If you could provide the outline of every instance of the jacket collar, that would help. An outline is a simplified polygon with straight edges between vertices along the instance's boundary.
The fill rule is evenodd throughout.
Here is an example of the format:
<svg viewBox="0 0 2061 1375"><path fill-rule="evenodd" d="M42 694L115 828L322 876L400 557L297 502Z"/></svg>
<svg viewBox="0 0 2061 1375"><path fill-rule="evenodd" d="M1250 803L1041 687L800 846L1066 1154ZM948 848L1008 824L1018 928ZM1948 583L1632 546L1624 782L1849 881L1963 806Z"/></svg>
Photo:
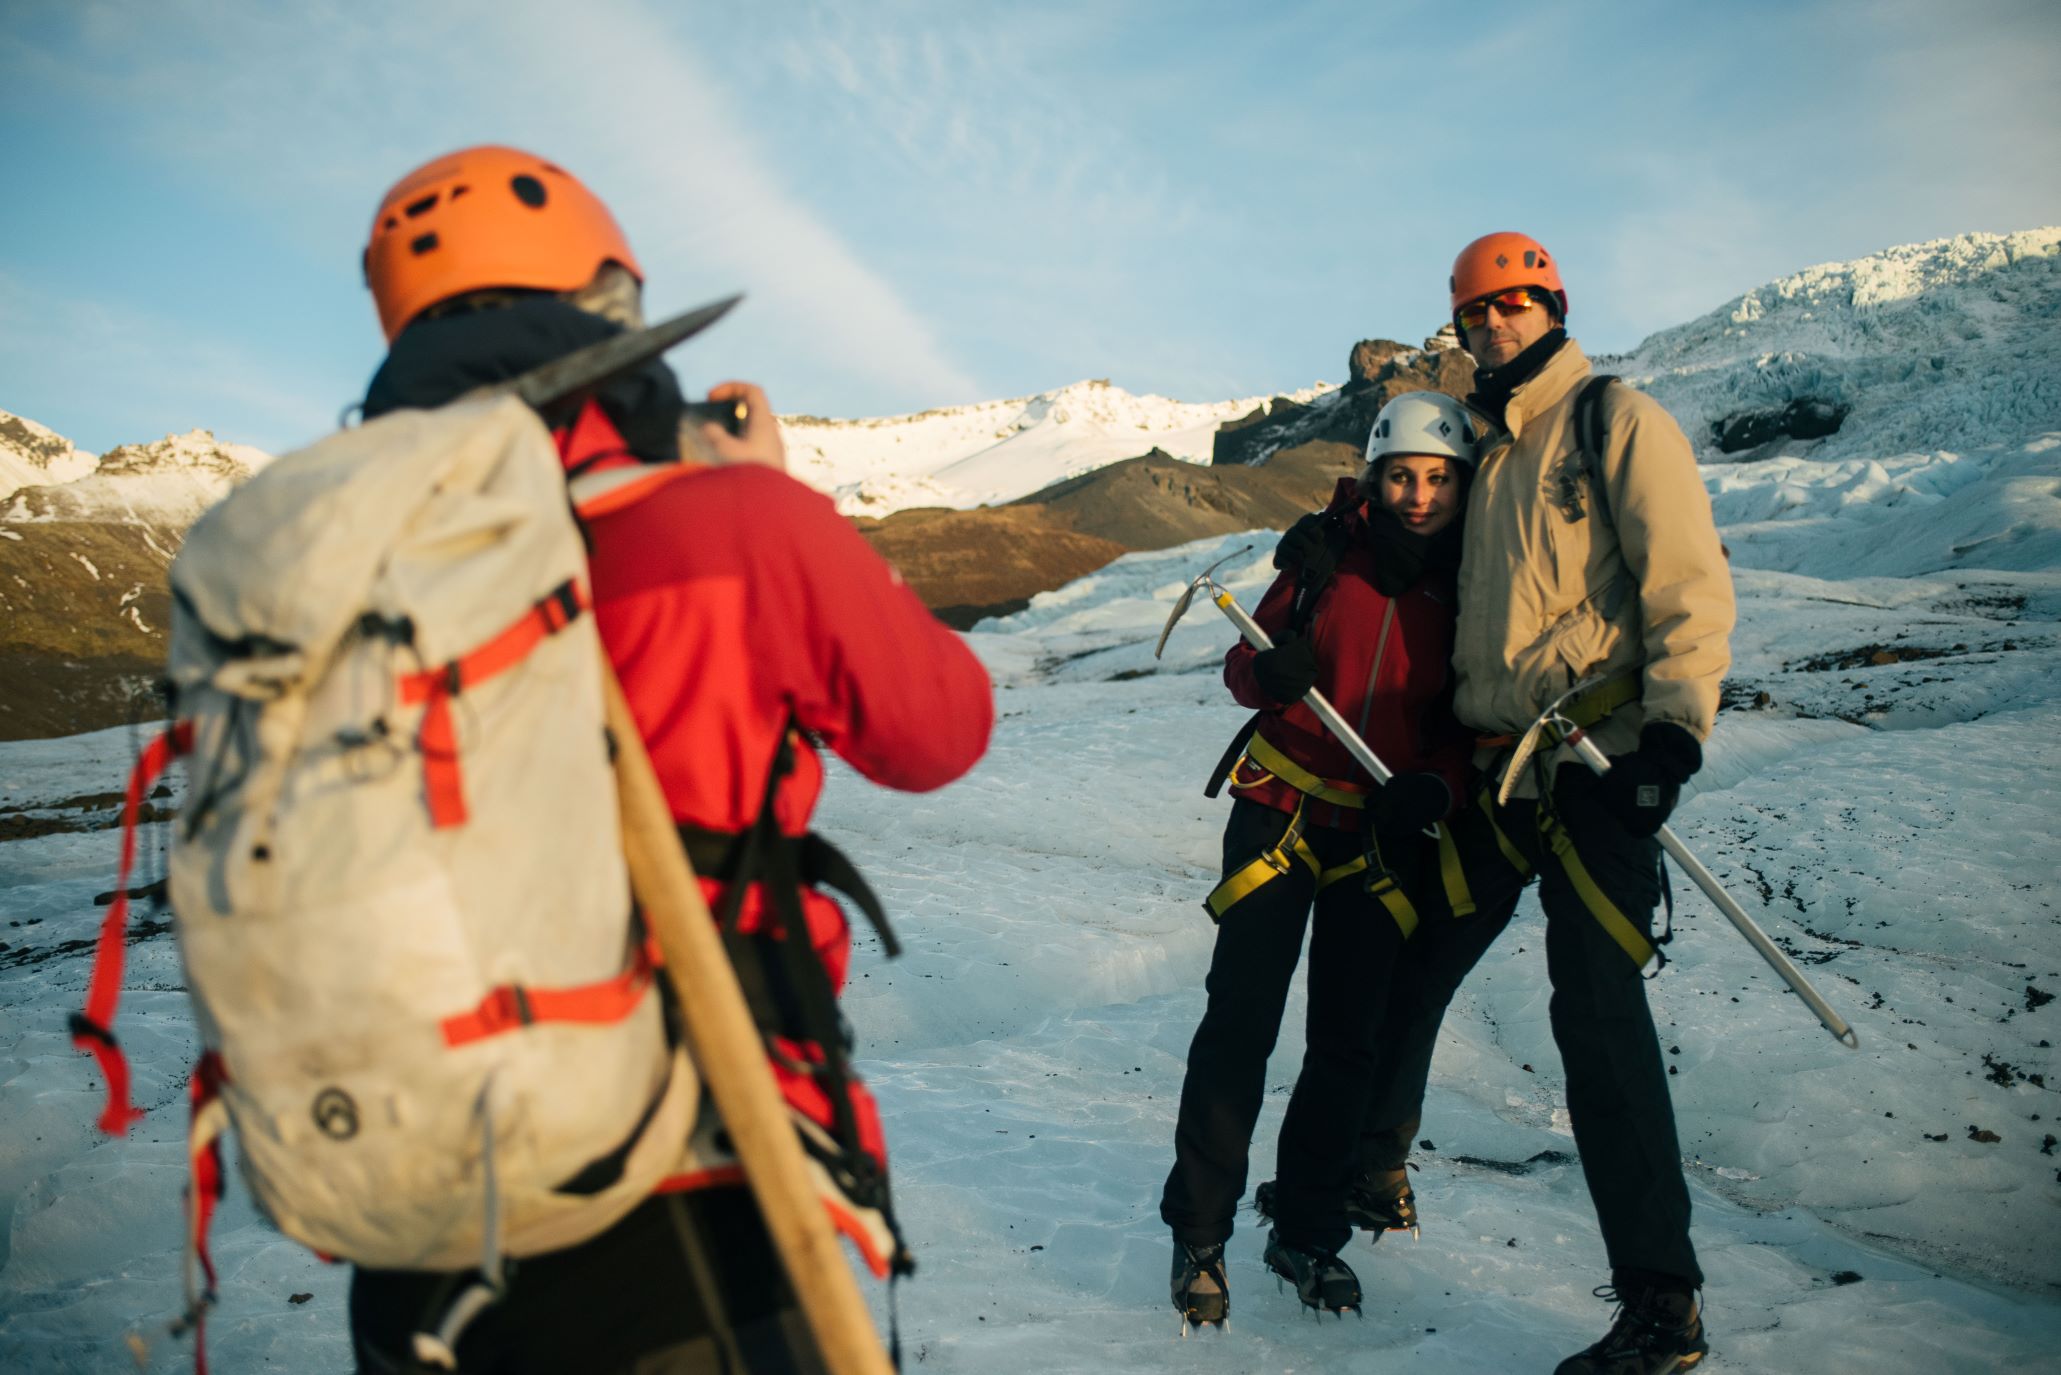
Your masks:
<svg viewBox="0 0 2061 1375"><path fill-rule="evenodd" d="M1504 427L1513 440L1520 436L1526 423L1556 406L1590 374L1590 363L1571 337L1537 372L1514 391L1505 409Z"/></svg>

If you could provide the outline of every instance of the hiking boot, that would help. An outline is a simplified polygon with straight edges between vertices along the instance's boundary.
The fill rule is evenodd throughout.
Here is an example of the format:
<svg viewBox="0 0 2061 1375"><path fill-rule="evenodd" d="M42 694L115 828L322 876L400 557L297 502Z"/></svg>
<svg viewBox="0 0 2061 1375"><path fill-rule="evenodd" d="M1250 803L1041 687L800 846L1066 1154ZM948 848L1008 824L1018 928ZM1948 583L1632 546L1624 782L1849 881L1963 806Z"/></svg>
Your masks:
<svg viewBox="0 0 2061 1375"><path fill-rule="evenodd" d="M1172 1304L1189 1324L1223 1324L1228 1318L1228 1284L1223 1260L1224 1248L1222 1243L1205 1246L1188 1246L1176 1240L1174 1248L1171 1277Z"/></svg>
<svg viewBox="0 0 2061 1375"><path fill-rule="evenodd" d="M1620 1303L1613 1326L1601 1341L1559 1364L1554 1375L1670 1375L1696 1367L1708 1350L1696 1295L1690 1292L1649 1289L1623 1292L1607 1286L1596 1289L1595 1295Z"/></svg>
<svg viewBox="0 0 2061 1375"><path fill-rule="evenodd" d="M1415 1235L1419 1231L1418 1215L1412 1190L1406 1178L1400 1178L1393 1183L1376 1184L1362 1177L1353 1184L1346 1199L1346 1215L1349 1223L1360 1230L1374 1233L1377 1242L1381 1233L1407 1231Z"/></svg>
<svg viewBox="0 0 2061 1375"><path fill-rule="evenodd" d="M1363 1179L1355 1181L1348 1193L1345 1208L1347 1222L1359 1230L1372 1233L1377 1242L1382 1233L1407 1231L1416 1234L1419 1227L1413 1192L1406 1179L1395 1185L1378 1185ZM1277 1186L1273 1180L1259 1185L1255 1193L1255 1211L1265 1220L1274 1221Z"/></svg>
<svg viewBox="0 0 2061 1375"><path fill-rule="evenodd" d="M1360 1310L1362 1294L1356 1274L1336 1253L1306 1251L1282 1242L1277 1229L1272 1229L1264 1254L1264 1262L1279 1278L1293 1283L1301 1303L1312 1309L1342 1313L1345 1309Z"/></svg>

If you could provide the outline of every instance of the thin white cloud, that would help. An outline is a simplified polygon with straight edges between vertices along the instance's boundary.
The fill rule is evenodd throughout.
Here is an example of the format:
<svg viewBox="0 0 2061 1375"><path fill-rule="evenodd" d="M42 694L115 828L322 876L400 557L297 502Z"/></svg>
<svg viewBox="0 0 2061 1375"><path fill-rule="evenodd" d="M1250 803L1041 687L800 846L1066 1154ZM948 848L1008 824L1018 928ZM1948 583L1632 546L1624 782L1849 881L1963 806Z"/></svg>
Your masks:
<svg viewBox="0 0 2061 1375"><path fill-rule="evenodd" d="M119 24L105 5L82 11L85 51L69 65L81 98L119 103L157 154L216 183L248 212L267 213L347 272L378 192L415 162L469 142L525 143L570 166L611 200L651 276L655 307L739 283L750 287L754 308L737 326L806 366L905 396L973 390L971 374L939 346L929 325L766 165L705 60L650 7L631 0L591 0L575 20L546 0L507 3L267 5L189 0L127 13Z"/></svg>
<svg viewBox="0 0 2061 1375"><path fill-rule="evenodd" d="M255 445L276 453L319 436L310 425L334 414L335 401L318 383L296 377L259 350L198 335L191 324L101 300L64 296L0 273L0 375L11 380L0 407L20 411L24 406L15 386L32 395L84 395L92 399L61 414L29 415L88 449L101 450L191 428L213 428L221 438ZM234 429L222 426L217 417L233 409L254 422ZM84 381L85 386L65 386L60 375Z"/></svg>

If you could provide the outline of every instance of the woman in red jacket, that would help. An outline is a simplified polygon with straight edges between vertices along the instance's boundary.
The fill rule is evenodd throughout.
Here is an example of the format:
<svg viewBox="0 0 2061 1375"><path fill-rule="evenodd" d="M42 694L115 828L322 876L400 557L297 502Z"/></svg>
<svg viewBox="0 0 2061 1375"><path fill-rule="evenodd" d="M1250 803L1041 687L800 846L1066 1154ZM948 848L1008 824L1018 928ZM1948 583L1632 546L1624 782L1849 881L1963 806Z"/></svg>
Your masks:
<svg viewBox="0 0 2061 1375"><path fill-rule="evenodd" d="M1437 393L1397 397L1375 420L1362 477L1341 480L1326 511L1301 523L1283 543L1282 570L1255 614L1277 645L1260 653L1241 643L1226 656L1225 679L1237 701L1259 712L1228 778L1236 799L1224 836L1224 880L1207 900L1218 927L1203 1018L1191 1045L1162 1217L1174 1231L1173 1304L1192 1322L1222 1321L1229 1309L1222 1251L1245 1187L1248 1148L1306 923L1311 929L1306 1056L1281 1131L1267 1262L1313 1308L1339 1310L1360 1304L1359 1282L1337 1252L1351 1236L1345 1205L1391 969L1417 921L1417 874L1437 871L1436 844L1424 831L1447 815L1465 785L1472 742L1449 712L1459 523L1481 426L1464 405ZM1378 787L1302 702L1312 688L1322 691L1396 777Z"/></svg>

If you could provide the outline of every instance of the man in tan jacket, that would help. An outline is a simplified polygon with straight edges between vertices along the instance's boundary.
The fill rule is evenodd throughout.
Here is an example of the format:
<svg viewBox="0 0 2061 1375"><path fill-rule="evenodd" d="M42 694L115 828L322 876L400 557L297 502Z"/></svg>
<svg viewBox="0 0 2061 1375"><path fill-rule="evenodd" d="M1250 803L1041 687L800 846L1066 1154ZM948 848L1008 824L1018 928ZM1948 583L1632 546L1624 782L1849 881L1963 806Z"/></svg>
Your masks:
<svg viewBox="0 0 2061 1375"><path fill-rule="evenodd" d="M1510 844L1500 880L1475 885L1483 918L1514 907L1514 891L1535 871L1546 916L1552 1027L1563 1058L1571 1122L1612 1267L1619 1317L1605 1339L1561 1364L1557 1375L1660 1375L1694 1366L1707 1351L1696 1295L1703 1280L1689 1236L1689 1207L1663 1061L1641 978L1665 881L1656 834L1700 760L1715 717L1735 611L1730 574L1688 440L1661 404L1624 385L1603 386L1589 445L1577 432L1578 402L1591 368L1564 328L1568 300L1554 259L1529 236L1497 232L1471 243L1457 258L1450 284L1455 323L1479 367L1473 401L1503 432L1486 447L1467 512L1454 665L1457 715L1486 738L1477 762L1495 785L1520 768L1509 804L1480 810ZM1523 736L1543 710L1585 683L1565 709L1613 760L1602 778L1549 743L1528 761L1515 760L1506 738Z"/></svg>

